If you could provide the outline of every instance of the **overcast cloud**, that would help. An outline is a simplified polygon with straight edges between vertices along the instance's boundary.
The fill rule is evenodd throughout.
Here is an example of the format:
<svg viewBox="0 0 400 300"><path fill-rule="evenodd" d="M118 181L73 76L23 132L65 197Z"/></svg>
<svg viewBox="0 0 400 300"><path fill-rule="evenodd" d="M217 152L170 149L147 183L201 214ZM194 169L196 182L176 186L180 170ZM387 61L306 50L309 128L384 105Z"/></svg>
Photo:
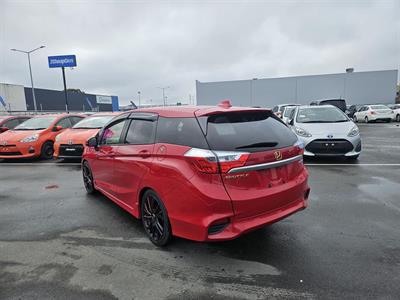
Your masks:
<svg viewBox="0 0 400 300"><path fill-rule="evenodd" d="M67 71L67 87L80 89L90 93L118 95L122 103L137 99L137 91L141 91L143 98L148 104L151 98L153 104L162 102L160 86L171 86L167 93L169 102L183 101L188 103L189 95L195 96L195 80L214 81L343 72L346 67L354 67L356 71L391 69L400 69L400 1L173 1L0 1L0 82L30 85L27 60L23 54L10 51L10 48L32 49L43 44L45 48L33 54L32 63L36 87L56 89L62 89L61 70L47 67L47 55L77 54L78 67Z"/></svg>

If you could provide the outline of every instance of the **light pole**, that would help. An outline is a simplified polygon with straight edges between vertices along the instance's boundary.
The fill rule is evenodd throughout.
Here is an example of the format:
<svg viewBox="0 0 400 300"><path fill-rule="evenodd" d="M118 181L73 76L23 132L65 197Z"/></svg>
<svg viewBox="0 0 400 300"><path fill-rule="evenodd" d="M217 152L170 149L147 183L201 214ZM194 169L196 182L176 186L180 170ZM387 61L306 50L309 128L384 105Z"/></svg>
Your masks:
<svg viewBox="0 0 400 300"><path fill-rule="evenodd" d="M138 91L138 95L139 109L141 106L141 93L142 92Z"/></svg>
<svg viewBox="0 0 400 300"><path fill-rule="evenodd" d="M163 100L163 104L165 107L166 103L165 90L171 87L169 86L165 86L167 87L159 87L157 88L162 89Z"/></svg>
<svg viewBox="0 0 400 300"><path fill-rule="evenodd" d="M35 96L33 78L31 65L30 58L30 54L35 51L41 49L45 47L43 45L39 47L29 51L19 50L14 48L10 50L13 51L24 53L27 54L28 58L29 68L31 83L32 89L32 93L34 108L35 113L37 110L37 105Z"/></svg>

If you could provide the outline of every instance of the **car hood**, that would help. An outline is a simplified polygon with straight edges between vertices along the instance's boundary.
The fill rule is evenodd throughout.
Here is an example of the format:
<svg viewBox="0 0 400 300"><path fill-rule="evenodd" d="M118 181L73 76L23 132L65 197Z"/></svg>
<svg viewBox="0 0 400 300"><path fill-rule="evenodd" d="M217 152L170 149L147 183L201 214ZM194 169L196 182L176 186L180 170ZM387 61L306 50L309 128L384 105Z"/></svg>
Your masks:
<svg viewBox="0 0 400 300"><path fill-rule="evenodd" d="M5 141L9 143L14 142L19 142L20 140L33 135L42 133L45 130L8 130L0 135L0 144Z"/></svg>
<svg viewBox="0 0 400 300"><path fill-rule="evenodd" d="M84 144L90 138L94 136L98 133L99 129L67 129L67 130L60 134L58 138L57 137L57 142L61 144Z"/></svg>
<svg viewBox="0 0 400 300"><path fill-rule="evenodd" d="M297 123L296 126L306 130L307 131L311 134L316 135L325 134L330 135L347 135L349 132L355 125L353 122L349 121L350 122L328 123Z"/></svg>

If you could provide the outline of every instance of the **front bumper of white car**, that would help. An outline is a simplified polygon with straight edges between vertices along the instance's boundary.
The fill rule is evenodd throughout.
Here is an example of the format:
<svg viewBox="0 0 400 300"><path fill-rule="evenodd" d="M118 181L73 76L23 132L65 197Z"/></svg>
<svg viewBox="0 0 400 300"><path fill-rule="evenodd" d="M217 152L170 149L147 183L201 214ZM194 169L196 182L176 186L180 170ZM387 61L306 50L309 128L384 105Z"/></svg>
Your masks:
<svg viewBox="0 0 400 300"><path fill-rule="evenodd" d="M353 137L343 136L338 135L334 136L330 135L328 138L326 134L322 134L318 135L314 135L311 137L306 137L298 136L299 140L303 141L305 147L304 152L304 156L314 157L319 156L339 156L352 157L360 155L362 146L361 145L361 139L359 135Z"/></svg>

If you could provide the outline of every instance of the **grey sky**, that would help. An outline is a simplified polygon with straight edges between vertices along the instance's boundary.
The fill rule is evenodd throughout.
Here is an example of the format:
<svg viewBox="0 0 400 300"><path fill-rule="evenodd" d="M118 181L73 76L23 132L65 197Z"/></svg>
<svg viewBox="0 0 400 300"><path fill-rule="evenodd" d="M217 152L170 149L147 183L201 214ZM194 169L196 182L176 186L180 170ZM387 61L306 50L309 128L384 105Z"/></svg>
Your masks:
<svg viewBox="0 0 400 300"><path fill-rule="evenodd" d="M12 52L9 48L32 49L44 43L45 48L33 54L32 61L36 87L62 89L61 71L47 67L47 55L76 54L78 62L77 69L67 71L67 82L69 88L79 88L87 92L117 95L123 103L136 98L139 89L145 102L161 103L162 96L158 86L172 86L167 92L169 102L183 101L188 103L189 95L195 95L195 80L208 81L272 77L342 72L349 65L359 71L400 68L400 1L172 1L0 1L0 82L30 85L27 60L23 54Z"/></svg>

